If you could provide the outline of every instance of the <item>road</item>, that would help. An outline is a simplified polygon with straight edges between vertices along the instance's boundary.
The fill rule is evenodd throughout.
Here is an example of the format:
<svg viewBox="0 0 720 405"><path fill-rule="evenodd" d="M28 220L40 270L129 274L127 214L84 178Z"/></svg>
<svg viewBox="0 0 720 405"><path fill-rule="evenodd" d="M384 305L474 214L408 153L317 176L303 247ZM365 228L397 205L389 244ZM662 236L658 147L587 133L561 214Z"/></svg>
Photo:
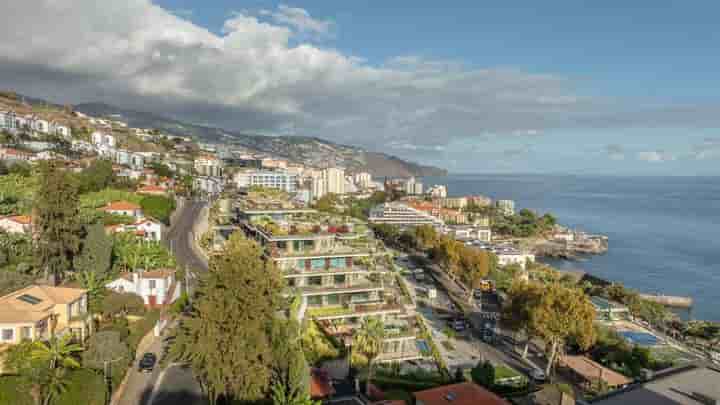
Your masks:
<svg viewBox="0 0 720 405"><path fill-rule="evenodd" d="M115 405L203 405L207 403L202 394L201 388L190 370L178 364L172 364L165 368L157 367L150 373L141 373L136 370L137 359L129 371L128 383L122 396ZM193 241L192 232L194 223L207 203L190 200L183 200L178 205L178 210L173 217L173 223L165 235L164 242L172 251L179 266L190 270L194 273L208 271L208 266L205 260L193 247ZM159 337L150 346L147 351L153 352L160 357L163 352L163 345L168 343ZM143 352L137 355L142 356Z"/></svg>
<svg viewBox="0 0 720 405"><path fill-rule="evenodd" d="M185 199L179 204L178 211L174 218L175 221L168 231L164 239L165 243L171 250L175 256L179 266L194 271L208 271L208 265L204 258L196 252L192 245L193 241L192 232L194 223L207 203L206 202Z"/></svg>

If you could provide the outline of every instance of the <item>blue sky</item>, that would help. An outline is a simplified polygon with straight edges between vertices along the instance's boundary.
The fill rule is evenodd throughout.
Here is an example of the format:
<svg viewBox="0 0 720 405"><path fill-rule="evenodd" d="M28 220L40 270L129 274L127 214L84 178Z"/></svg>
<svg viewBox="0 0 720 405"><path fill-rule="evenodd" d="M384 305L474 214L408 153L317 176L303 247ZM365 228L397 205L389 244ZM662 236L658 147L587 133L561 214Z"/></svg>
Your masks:
<svg viewBox="0 0 720 405"><path fill-rule="evenodd" d="M0 73L0 86L17 85L29 92L105 101L171 115L191 121L268 134L312 135L383 151L460 172L525 172L675 175L720 175L720 65L719 2L581 1L526 2L522 4L468 1L441 2L396 0L389 2L300 1L283 3L263 1L129 0L127 6L97 7L90 0L66 1L62 10L48 0L40 13L28 7L26 20L20 7L0 21L9 31L0 38L0 61L6 62ZM50 19L60 11L68 21L109 21L90 27L79 24L80 47L114 50L108 54L83 55L53 48L38 49L37 53L58 52L60 62L55 64L32 57L32 52L13 52L2 44L26 29L37 35L45 9ZM64 89L65 82L104 75L96 84ZM122 59L120 73L106 74L104 66L115 66ZM11 19L25 21L26 27L14 27ZM53 32L54 39L71 32Z"/></svg>

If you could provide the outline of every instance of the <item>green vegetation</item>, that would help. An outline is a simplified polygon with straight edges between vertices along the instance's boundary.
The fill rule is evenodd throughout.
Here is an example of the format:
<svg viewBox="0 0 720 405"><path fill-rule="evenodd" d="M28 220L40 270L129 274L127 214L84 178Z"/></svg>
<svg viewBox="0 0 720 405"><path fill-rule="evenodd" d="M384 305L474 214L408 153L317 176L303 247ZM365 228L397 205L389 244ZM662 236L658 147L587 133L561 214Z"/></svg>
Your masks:
<svg viewBox="0 0 720 405"><path fill-rule="evenodd" d="M175 267L175 260L170 251L163 244L156 242L147 242L133 234L125 233L114 234L113 260L114 274L123 271L131 271L141 268L148 270L160 268L171 268Z"/></svg>
<svg viewBox="0 0 720 405"><path fill-rule="evenodd" d="M39 177L28 174L10 174L0 176L0 215L30 214L33 206L33 199L37 191L39 184ZM11 168L18 166L14 165Z"/></svg>
<svg viewBox="0 0 720 405"><path fill-rule="evenodd" d="M282 280L280 273L273 264L265 259L261 247L255 242L244 238L241 233L234 233L225 245L223 254L214 256L210 262L210 271L202 281L190 316L182 318L172 350L174 358L187 362L202 385L208 398L214 403L220 399L243 401L255 401L264 398L270 388L272 381L273 353L272 348L273 320L280 309Z"/></svg>
<svg viewBox="0 0 720 405"><path fill-rule="evenodd" d="M135 353L140 342L146 335L152 331L160 317L160 309L152 309L154 310L147 311L142 318L130 324L130 332L127 339L127 343L132 353Z"/></svg>
<svg viewBox="0 0 720 405"><path fill-rule="evenodd" d="M148 196L143 198L140 202L143 212L146 216L157 219L157 220L169 225L170 221L170 217L175 208L175 203L174 199L162 196Z"/></svg>
<svg viewBox="0 0 720 405"><path fill-rule="evenodd" d="M420 329L420 335L425 341L430 348L433 357L436 363L438 370L439 374L447 381L451 380L451 376L448 368L437 346L434 341L430 332L421 315L416 315L416 322Z"/></svg>
<svg viewBox="0 0 720 405"><path fill-rule="evenodd" d="M305 323L302 338L302 347L307 361L312 365L316 365L325 360L334 359L339 357L341 353L340 348L327 336L322 332L315 321L309 321Z"/></svg>
<svg viewBox="0 0 720 405"><path fill-rule="evenodd" d="M675 351L666 351L646 348L629 344L628 342L612 329L601 325L595 325L597 339L596 343L590 352L592 358L602 364L620 373L634 378L638 378L642 376L642 369L655 370L663 369L674 366L679 354Z"/></svg>
<svg viewBox="0 0 720 405"><path fill-rule="evenodd" d="M56 284L65 277L67 272L71 270L74 256L78 253L80 247L82 227L78 215L78 197L77 184L69 173L60 169L51 162L40 165L40 182L35 198L35 209L34 224L38 233L37 246L37 255L40 269L44 272L44 278Z"/></svg>
<svg viewBox="0 0 720 405"><path fill-rule="evenodd" d="M367 369L367 374L366 395L370 398L370 388L376 359L382 352L383 344L386 334L385 328L381 319L374 317L365 317L360 327L356 332L353 341L353 348L363 355L368 360Z"/></svg>
<svg viewBox="0 0 720 405"><path fill-rule="evenodd" d="M55 398L51 405L104 405L105 385L102 375L86 369L67 371L67 382L65 391ZM21 389L24 383L23 377L15 375L0 376L0 404L25 405L37 405L29 391Z"/></svg>
<svg viewBox="0 0 720 405"><path fill-rule="evenodd" d="M551 231L556 223L556 218L550 214L545 214L541 216L530 210L526 209L522 209L516 214L511 216L507 216L503 214L497 209L493 207L480 207L474 208L470 207L468 211L489 216L490 218L492 232L497 235L523 238L544 235Z"/></svg>

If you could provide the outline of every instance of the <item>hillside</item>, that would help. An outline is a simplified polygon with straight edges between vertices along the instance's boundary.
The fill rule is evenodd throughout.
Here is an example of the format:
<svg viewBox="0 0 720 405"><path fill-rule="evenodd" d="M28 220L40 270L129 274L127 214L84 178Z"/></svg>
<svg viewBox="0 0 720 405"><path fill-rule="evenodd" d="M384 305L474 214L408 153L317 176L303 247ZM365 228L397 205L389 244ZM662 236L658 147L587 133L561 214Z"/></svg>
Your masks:
<svg viewBox="0 0 720 405"><path fill-rule="evenodd" d="M447 170L406 161L397 157L378 152L368 151L357 147L337 144L320 138L297 136L271 136L251 135L229 130L186 123L154 114L128 110L101 103L87 103L74 106L75 110L97 117L109 117L125 121L132 127L155 128L173 135L189 135L202 142L219 143L241 146L252 151L266 153L285 158L291 161L319 167L331 164L343 166L352 171L367 171L377 177L439 176L447 174Z"/></svg>

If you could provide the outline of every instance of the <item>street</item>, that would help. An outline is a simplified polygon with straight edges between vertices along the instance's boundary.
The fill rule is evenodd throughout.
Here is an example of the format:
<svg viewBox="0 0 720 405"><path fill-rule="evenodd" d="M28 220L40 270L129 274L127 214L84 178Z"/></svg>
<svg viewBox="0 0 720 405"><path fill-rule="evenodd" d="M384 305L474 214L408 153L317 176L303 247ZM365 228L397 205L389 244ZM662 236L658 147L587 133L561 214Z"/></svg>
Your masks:
<svg viewBox="0 0 720 405"><path fill-rule="evenodd" d="M194 271L207 271L208 267L207 262L195 250L192 245L193 241L192 236L193 227L195 221L206 204L205 202L185 199L182 203L178 205L178 211L174 218L175 222L170 227L164 239L165 244L170 248L176 259L179 266Z"/></svg>
<svg viewBox="0 0 720 405"><path fill-rule="evenodd" d="M172 405L179 404L196 405L207 404L202 394L201 388L189 369L177 364L171 364L164 369L158 365L151 373L137 372L137 361L144 353L137 353L138 358L134 362L130 369L127 384L124 392L114 405ZM193 248L192 230L195 222L206 203L189 200L185 200L178 205L178 212L173 216L174 220L165 237L164 241L174 254L179 266L194 271L206 272L208 268L207 262ZM154 352L160 359L164 351L162 346L168 342L159 337L154 339L145 352Z"/></svg>

